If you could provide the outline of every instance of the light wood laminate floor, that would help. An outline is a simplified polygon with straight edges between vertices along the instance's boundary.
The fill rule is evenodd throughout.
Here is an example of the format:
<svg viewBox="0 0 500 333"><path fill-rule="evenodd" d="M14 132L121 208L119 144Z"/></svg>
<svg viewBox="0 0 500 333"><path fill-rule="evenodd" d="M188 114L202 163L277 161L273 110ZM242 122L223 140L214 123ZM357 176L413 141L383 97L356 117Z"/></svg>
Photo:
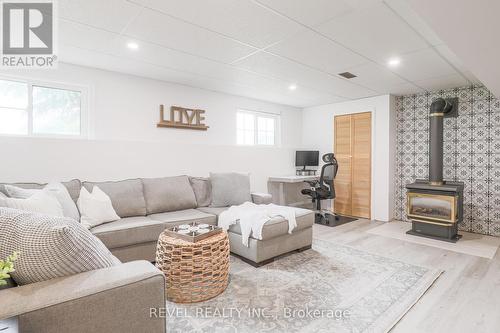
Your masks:
<svg viewBox="0 0 500 333"><path fill-rule="evenodd" d="M488 259L394 239L371 234L366 231L383 223L365 220L359 220L333 228L315 224L313 229L314 237L320 239L345 245L419 265L442 269L444 273L408 313L400 321L391 332L472 332L476 333L491 332L500 332L500 250L493 259Z"/></svg>

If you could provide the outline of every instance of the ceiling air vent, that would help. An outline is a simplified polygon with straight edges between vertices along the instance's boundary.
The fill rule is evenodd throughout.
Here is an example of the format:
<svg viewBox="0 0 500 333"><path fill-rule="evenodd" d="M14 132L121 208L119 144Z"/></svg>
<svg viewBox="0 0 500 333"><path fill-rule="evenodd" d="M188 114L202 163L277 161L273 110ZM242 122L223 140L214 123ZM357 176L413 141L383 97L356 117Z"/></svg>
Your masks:
<svg viewBox="0 0 500 333"><path fill-rule="evenodd" d="M347 79L351 79L357 77L357 76L349 72L342 72L344 73L339 73L338 75L343 77Z"/></svg>

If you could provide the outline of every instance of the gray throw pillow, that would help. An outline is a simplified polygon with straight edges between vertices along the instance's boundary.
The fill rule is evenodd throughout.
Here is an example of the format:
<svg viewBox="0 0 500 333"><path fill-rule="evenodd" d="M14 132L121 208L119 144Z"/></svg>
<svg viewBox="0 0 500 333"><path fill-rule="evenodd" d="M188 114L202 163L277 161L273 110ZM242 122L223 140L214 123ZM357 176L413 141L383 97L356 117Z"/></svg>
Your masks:
<svg viewBox="0 0 500 333"><path fill-rule="evenodd" d="M17 284L21 285L38 282L64 276L68 276L83 272L117 265L121 262L109 252L103 243L81 224L70 218L57 217L0 207L0 258L4 258L16 251L21 252L15 263L15 270L11 275Z"/></svg>
<svg viewBox="0 0 500 333"><path fill-rule="evenodd" d="M247 201L251 201L250 182L248 174L234 173L210 173L210 178L212 189L212 200L211 207L224 207L242 204Z"/></svg>
<svg viewBox="0 0 500 333"><path fill-rule="evenodd" d="M195 177L190 177L189 179L195 195L198 207L208 207L211 203L212 200L211 195L211 183L209 178Z"/></svg>
<svg viewBox="0 0 500 333"><path fill-rule="evenodd" d="M188 176L174 176L176 177L153 178L146 178L142 179L144 188L144 194L146 201L147 215L153 214L174 211L196 208L197 204L195 195L193 189L190 184Z"/></svg>

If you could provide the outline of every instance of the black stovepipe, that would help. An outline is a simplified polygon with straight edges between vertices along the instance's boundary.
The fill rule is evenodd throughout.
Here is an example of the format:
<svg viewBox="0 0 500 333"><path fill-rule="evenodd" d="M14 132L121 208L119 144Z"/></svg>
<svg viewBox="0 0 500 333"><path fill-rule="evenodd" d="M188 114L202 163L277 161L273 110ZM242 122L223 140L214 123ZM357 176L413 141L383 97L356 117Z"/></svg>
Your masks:
<svg viewBox="0 0 500 333"><path fill-rule="evenodd" d="M439 98L432 103L430 107L430 118L429 141L429 185L443 185L443 127L444 115L452 110L453 106L451 103L442 98Z"/></svg>

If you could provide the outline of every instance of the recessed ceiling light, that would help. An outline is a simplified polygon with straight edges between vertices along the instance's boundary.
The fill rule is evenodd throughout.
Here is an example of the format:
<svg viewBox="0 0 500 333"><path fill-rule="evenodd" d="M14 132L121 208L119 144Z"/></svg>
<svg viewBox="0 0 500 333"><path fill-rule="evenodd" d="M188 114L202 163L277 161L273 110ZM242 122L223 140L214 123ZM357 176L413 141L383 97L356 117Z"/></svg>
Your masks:
<svg viewBox="0 0 500 333"><path fill-rule="evenodd" d="M294 84L292 84L287 88L292 91L297 89L297 86Z"/></svg>
<svg viewBox="0 0 500 333"><path fill-rule="evenodd" d="M133 42L129 42L128 44L127 42L127 47L130 49L135 50L139 48L139 45L137 43Z"/></svg>
<svg viewBox="0 0 500 333"><path fill-rule="evenodd" d="M387 63L388 65L388 66L392 67L396 67L400 65L401 61L401 59L396 57L389 59Z"/></svg>

